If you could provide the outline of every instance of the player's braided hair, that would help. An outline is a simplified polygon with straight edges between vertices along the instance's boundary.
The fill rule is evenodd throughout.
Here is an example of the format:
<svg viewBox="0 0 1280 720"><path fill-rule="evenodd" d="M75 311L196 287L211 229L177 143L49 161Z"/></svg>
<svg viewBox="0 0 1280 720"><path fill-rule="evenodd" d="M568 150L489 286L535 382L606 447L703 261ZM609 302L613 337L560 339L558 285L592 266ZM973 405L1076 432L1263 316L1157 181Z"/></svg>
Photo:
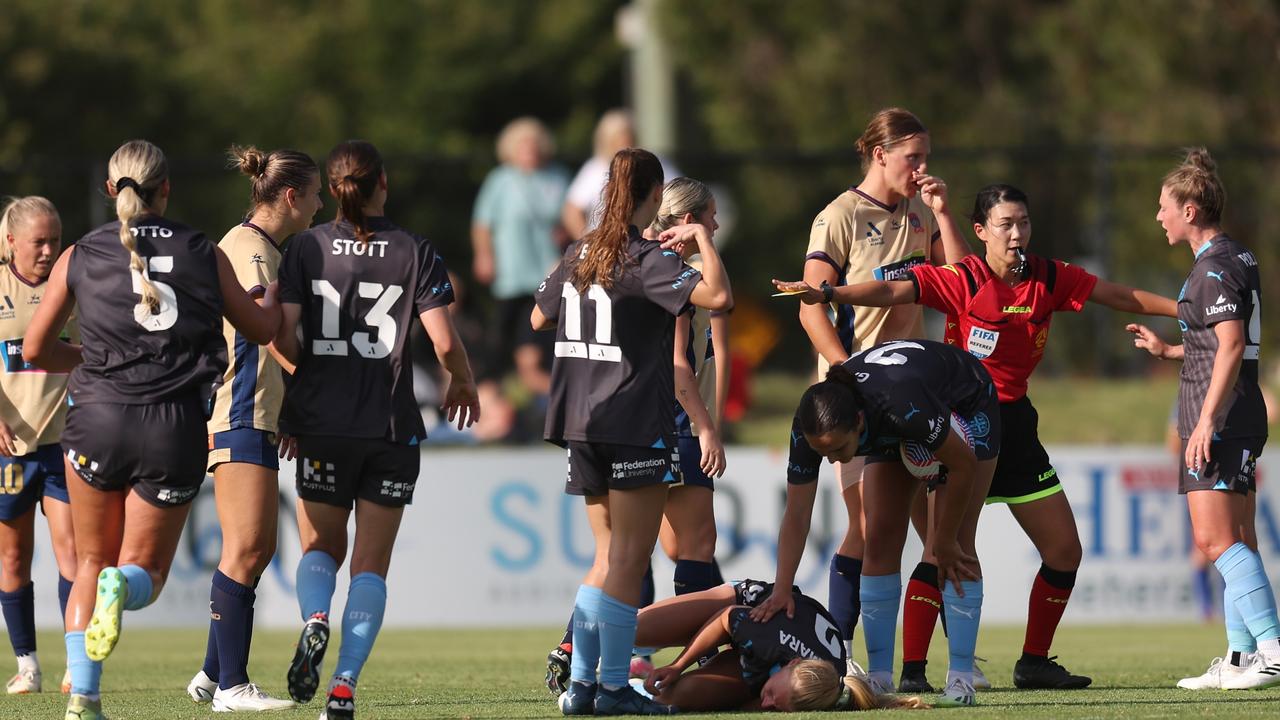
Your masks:
<svg viewBox="0 0 1280 720"><path fill-rule="evenodd" d="M326 166L331 192L338 202L339 207L335 223L344 219L354 227L358 242L365 243L374 235L369 229L363 207L372 196L383 173L384 165L381 157L375 146L366 141L350 140L337 145L328 156Z"/></svg>
<svg viewBox="0 0 1280 720"><path fill-rule="evenodd" d="M686 177L680 177L672 180L665 185L661 204L657 214L650 227L653 232L658 233L677 225L686 214L691 214L695 217L705 212L713 199L710 189L700 181Z"/></svg>
<svg viewBox="0 0 1280 720"><path fill-rule="evenodd" d="M1186 149L1184 161L1164 177L1162 185L1169 190L1170 196L1181 205L1192 202L1200 211L1199 220L1206 225L1215 225L1220 222L1226 201L1226 192L1217 171L1217 166L1206 147L1194 147Z"/></svg>
<svg viewBox="0 0 1280 720"><path fill-rule="evenodd" d="M233 145L229 151L230 165L251 179L251 200L250 215L263 205L274 204L289 188L299 192L305 191L313 178L320 172L310 155L294 150L279 150L264 152L252 146L244 147Z"/></svg>
<svg viewBox="0 0 1280 720"><path fill-rule="evenodd" d="M855 390L857 381L853 374L842 365L837 365L830 368L826 379L809 387L802 396L797 413L802 432L807 435L819 435L836 430L852 430L856 425L862 404Z"/></svg>
<svg viewBox="0 0 1280 720"><path fill-rule="evenodd" d="M0 264L7 264L13 260L13 248L9 237L16 228L24 227L35 218L44 215L51 217L60 222L60 217L53 203L42 196L9 197L0 216Z"/></svg>
<svg viewBox="0 0 1280 720"><path fill-rule="evenodd" d="M151 211L156 192L168 177L167 161L162 151L155 145L145 140L132 140L119 147L112 156L108 165L108 175L111 189L115 196L116 213L120 223L120 241L129 253L131 269L139 275L142 299L138 306L140 312L154 314L159 312L160 300L157 290L148 277L147 269L137 250L137 241L132 231L134 219Z"/></svg>
<svg viewBox="0 0 1280 720"><path fill-rule="evenodd" d="M841 678L832 663L819 659L801 660L792 666L791 689L792 707L793 711L828 710L866 710L890 708L903 709L923 709L931 707L917 697L876 695L863 680L850 676Z"/></svg>
<svg viewBox="0 0 1280 720"><path fill-rule="evenodd" d="M606 288L611 287L626 260L624 256L628 240L628 228L636 208L663 180L663 170L656 156L644 149L628 148L618 152L611 162L608 180L603 190L603 205L600 225L584 237L585 255L573 261L573 284L581 292L594 283Z"/></svg>
<svg viewBox="0 0 1280 720"><path fill-rule="evenodd" d="M862 134L855 142L855 148L861 157L863 170L867 169L872 161L874 148L881 147L887 150L899 143L921 134L927 134L927 129L915 115L902 108L893 107L880 110L872 118Z"/></svg>

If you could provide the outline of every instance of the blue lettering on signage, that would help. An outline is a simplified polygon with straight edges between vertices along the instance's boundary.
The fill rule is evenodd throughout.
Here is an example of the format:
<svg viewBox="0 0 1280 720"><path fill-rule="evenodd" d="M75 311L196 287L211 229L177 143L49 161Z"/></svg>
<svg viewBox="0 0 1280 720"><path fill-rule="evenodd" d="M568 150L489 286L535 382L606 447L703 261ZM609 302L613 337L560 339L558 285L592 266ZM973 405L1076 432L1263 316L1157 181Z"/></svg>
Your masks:
<svg viewBox="0 0 1280 720"><path fill-rule="evenodd" d="M526 546L520 551L510 552L506 549L495 544L490 548L490 555L499 568L514 572L525 572L537 565L543 553L542 541L535 527L516 515L511 505L522 500L530 507L536 509L538 497L533 488L524 483L506 483L495 490L491 498L491 512L500 527L504 527L523 540Z"/></svg>

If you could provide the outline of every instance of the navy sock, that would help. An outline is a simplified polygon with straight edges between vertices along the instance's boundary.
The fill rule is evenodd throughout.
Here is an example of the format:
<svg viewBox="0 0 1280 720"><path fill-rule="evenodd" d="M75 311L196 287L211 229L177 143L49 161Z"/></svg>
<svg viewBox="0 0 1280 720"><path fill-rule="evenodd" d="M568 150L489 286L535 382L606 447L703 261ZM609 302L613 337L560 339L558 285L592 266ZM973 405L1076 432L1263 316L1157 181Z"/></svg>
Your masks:
<svg viewBox="0 0 1280 720"><path fill-rule="evenodd" d="M15 656L21 656L37 651L35 630L33 582L13 592L0 592L0 604Z"/></svg>
<svg viewBox="0 0 1280 720"><path fill-rule="evenodd" d="M646 607L650 605L654 602L656 595L656 591L651 562L647 569L642 582L642 591L639 607Z"/></svg>
<svg viewBox="0 0 1280 720"><path fill-rule="evenodd" d="M829 570L829 609L833 617L837 622L847 648L852 639L861 610L860 593L860 585L863 560L838 554L833 554Z"/></svg>
<svg viewBox="0 0 1280 720"><path fill-rule="evenodd" d="M256 595L252 588L237 582L219 571L214 572L210 594L213 631L216 636L219 674L218 679L220 688L225 690L248 682L247 670L248 652L245 629Z"/></svg>
<svg viewBox="0 0 1280 720"><path fill-rule="evenodd" d="M674 591L676 595L680 595L709 589L723 583L716 581L717 569L714 563L682 559L677 561L674 573Z"/></svg>
<svg viewBox="0 0 1280 720"><path fill-rule="evenodd" d="M66 610L73 584L73 580L63 577L59 575L58 593L61 611L61 616L65 625Z"/></svg>
<svg viewBox="0 0 1280 720"><path fill-rule="evenodd" d="M202 670L207 677L216 682L219 680L220 669L219 664L218 653L217 634L215 630L214 612L211 606L210 613L210 621L206 649L206 656ZM211 587L211 597L213 592Z"/></svg>

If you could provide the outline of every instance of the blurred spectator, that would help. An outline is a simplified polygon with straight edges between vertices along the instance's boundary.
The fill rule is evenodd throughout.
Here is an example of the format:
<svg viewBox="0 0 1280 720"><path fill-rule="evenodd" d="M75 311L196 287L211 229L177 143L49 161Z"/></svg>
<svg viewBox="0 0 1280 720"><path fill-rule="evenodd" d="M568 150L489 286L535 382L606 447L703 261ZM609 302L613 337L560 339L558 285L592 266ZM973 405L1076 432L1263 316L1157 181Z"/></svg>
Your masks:
<svg viewBox="0 0 1280 720"><path fill-rule="evenodd" d="M636 145L634 125L630 112L622 109L614 109L603 114L595 128L593 142L593 155L580 169L569 188L562 212L562 223L570 238L579 238L597 224L601 193L606 182L610 161L618 151ZM664 181L669 181L681 175L679 170L659 155L664 174Z"/></svg>
<svg viewBox="0 0 1280 720"><path fill-rule="evenodd" d="M489 327L490 345L485 374L479 380L501 379L514 365L523 386L535 396L545 396L550 387L549 363L552 334L535 334L528 321L534 304L533 294L552 266L559 260L566 237L558 222L568 183L568 172L552 162L555 151L554 141L544 125L532 117L521 117L509 123L500 134L496 146L500 166L491 171L483 182L473 211L472 236L474 255L473 273L478 283L489 286L496 303Z"/></svg>

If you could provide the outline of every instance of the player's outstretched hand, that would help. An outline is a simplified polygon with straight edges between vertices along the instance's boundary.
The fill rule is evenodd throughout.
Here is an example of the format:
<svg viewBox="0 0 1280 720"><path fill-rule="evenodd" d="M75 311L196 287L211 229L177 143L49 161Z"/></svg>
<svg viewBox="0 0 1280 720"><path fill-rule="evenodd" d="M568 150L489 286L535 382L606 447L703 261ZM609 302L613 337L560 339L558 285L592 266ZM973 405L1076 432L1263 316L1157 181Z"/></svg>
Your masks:
<svg viewBox="0 0 1280 720"><path fill-rule="evenodd" d="M939 539L934 549L935 561L939 575L939 584L944 587L948 581L952 582L957 594L963 597L964 593L960 583L964 580L976 581L981 579L977 558L964 552L956 539L949 542Z"/></svg>
<svg viewBox="0 0 1280 720"><path fill-rule="evenodd" d="M473 381L460 382L457 378L451 380L445 396L442 408L449 423L456 422L458 430L468 427L479 420L481 411L477 389Z"/></svg>
<svg viewBox="0 0 1280 720"><path fill-rule="evenodd" d="M775 584L772 592L766 600L750 611L749 616L754 622L766 622L774 616L778 611L784 611L788 618L794 618L795 606L794 598L790 588Z"/></svg>
<svg viewBox="0 0 1280 720"><path fill-rule="evenodd" d="M723 474L726 467L726 460L724 448L717 432L711 428L700 428L699 433L699 442L701 450L701 457L700 468L708 478L716 478Z"/></svg>
<svg viewBox="0 0 1280 720"><path fill-rule="evenodd" d="M0 420L0 456L9 457L15 457L17 453L14 435L11 428L4 421Z"/></svg>
<svg viewBox="0 0 1280 720"><path fill-rule="evenodd" d="M947 212L947 187L945 182L934 176L922 173L915 172L912 179L920 189L921 198L936 214Z"/></svg>
<svg viewBox="0 0 1280 720"><path fill-rule="evenodd" d="M774 278L772 282L779 293L792 294L796 296L805 304L812 305L822 303L822 292L818 289L813 287L802 281L782 281Z"/></svg>
<svg viewBox="0 0 1280 720"><path fill-rule="evenodd" d="M279 434L279 443L278 454L280 459L292 460L296 458L297 454L297 439L289 434Z"/></svg>
<svg viewBox="0 0 1280 720"><path fill-rule="evenodd" d="M652 669L644 683L645 690L651 694L656 695L660 692L673 686L678 682L683 672L673 665L667 665L665 666Z"/></svg>
<svg viewBox="0 0 1280 720"><path fill-rule="evenodd" d="M1152 355L1159 358L1165 357L1168 346L1157 334L1142 324L1132 323L1126 325L1126 330L1133 334L1134 347L1146 350Z"/></svg>

